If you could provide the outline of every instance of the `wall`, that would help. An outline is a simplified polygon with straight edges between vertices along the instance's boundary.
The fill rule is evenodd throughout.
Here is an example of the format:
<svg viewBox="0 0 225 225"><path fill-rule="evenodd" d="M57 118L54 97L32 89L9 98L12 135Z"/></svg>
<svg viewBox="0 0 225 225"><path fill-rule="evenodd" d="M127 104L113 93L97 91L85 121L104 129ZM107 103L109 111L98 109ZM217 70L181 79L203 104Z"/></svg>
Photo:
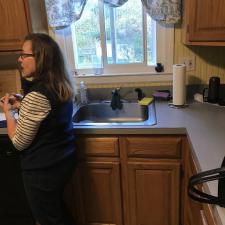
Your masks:
<svg viewBox="0 0 225 225"><path fill-rule="evenodd" d="M188 75L187 79L189 84L208 84L209 77L214 76L219 76L221 80L221 83L225 83L225 47L218 47L196 46L186 46L182 44L181 30L180 26L176 26L175 31L175 48L174 63L180 63L180 58L185 57L195 57L195 70L187 73Z"/></svg>

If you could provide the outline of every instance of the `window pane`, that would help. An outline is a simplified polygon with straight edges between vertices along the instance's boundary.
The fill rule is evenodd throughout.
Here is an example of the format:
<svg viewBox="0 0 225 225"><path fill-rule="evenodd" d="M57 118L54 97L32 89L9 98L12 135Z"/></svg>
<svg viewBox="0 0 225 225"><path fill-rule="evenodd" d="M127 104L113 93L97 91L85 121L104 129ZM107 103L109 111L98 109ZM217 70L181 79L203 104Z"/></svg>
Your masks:
<svg viewBox="0 0 225 225"><path fill-rule="evenodd" d="M99 16L98 0L94 0L90 1L87 1L87 3L84 9L82 16L79 20L75 22L75 34L74 41L76 68L78 69L97 68L101 68L102 66L102 54L100 40Z"/></svg>
<svg viewBox="0 0 225 225"><path fill-rule="evenodd" d="M148 14L147 17L147 61L148 65L155 65L156 63L156 22L153 20L151 18Z"/></svg>
<svg viewBox="0 0 225 225"><path fill-rule="evenodd" d="M142 13L142 5L141 1L134 0L130 0L122 6L117 8L113 8L106 5L104 9L105 17L106 46L107 48L107 58L108 64L118 64L139 63L143 63L143 36Z"/></svg>

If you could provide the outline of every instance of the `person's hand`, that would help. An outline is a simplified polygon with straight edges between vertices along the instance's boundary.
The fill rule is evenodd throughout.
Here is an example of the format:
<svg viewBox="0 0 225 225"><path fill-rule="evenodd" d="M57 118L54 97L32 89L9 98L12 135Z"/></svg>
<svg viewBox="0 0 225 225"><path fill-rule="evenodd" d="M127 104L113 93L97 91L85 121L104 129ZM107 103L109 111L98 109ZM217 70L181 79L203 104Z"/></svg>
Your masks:
<svg viewBox="0 0 225 225"><path fill-rule="evenodd" d="M11 104L9 102L9 95L8 92L5 96L0 99L0 106L5 114L9 112L9 111L13 109Z"/></svg>
<svg viewBox="0 0 225 225"><path fill-rule="evenodd" d="M18 109L20 108L20 104L22 100L23 96L21 94L11 93L9 97L9 102L12 106L12 109Z"/></svg>

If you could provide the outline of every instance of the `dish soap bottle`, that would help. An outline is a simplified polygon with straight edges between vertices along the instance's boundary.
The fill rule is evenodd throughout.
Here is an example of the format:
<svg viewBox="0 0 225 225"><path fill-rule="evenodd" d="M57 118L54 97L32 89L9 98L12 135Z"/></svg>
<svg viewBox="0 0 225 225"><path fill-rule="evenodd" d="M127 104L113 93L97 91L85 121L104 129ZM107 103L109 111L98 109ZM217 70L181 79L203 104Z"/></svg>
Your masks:
<svg viewBox="0 0 225 225"><path fill-rule="evenodd" d="M82 104L87 104L88 103L87 92L87 88L83 81L81 81L80 84L80 100Z"/></svg>

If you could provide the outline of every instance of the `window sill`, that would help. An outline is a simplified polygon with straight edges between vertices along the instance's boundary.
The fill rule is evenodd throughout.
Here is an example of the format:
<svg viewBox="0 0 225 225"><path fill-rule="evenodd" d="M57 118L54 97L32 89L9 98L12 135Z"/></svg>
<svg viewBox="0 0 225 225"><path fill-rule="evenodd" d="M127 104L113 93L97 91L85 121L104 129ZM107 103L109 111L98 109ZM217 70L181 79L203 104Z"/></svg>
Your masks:
<svg viewBox="0 0 225 225"><path fill-rule="evenodd" d="M81 82L79 81L84 81L86 85L101 84L115 84L122 83L120 84L139 83L143 83L141 82L148 83L171 83L173 78L172 77L172 73L157 73L145 74L141 73L143 74L117 74L91 75L77 75L73 77L75 77L75 81L77 85Z"/></svg>

